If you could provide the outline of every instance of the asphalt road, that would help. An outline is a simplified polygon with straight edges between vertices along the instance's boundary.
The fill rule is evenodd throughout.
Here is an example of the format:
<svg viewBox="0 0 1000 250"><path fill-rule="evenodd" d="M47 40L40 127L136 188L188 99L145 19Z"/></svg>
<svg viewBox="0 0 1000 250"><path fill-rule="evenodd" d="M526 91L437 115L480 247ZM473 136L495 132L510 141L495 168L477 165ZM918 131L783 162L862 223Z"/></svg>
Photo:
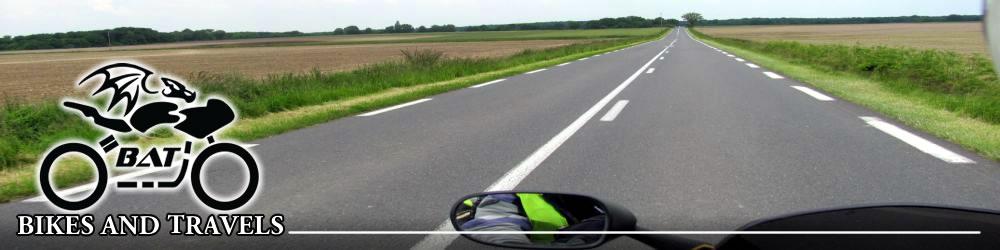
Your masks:
<svg viewBox="0 0 1000 250"><path fill-rule="evenodd" d="M285 214L288 231L423 231L439 229L453 203L463 195L488 190L509 189L582 193L626 205L640 218L640 226L658 230L731 230L758 218L827 207L890 202L913 202L1000 209L1000 165L843 100L822 100L792 86L809 86L790 79L776 79L765 74L767 68L753 68L693 39L680 28L663 39L482 86L431 96L430 100L368 116L349 117L249 143L264 168L263 184L256 200L239 213ZM186 237L161 234L151 237L16 237L16 214L55 212L45 202L22 201L0 205L0 234L6 248L67 247L227 247L297 247L401 249L415 247L466 249L479 246L455 236L397 235L311 235L289 234L279 237ZM185 184L180 191L145 193L110 190L91 215L128 214L205 213ZM214 168L210 175L219 190L235 189L242 176ZM927 141L903 140L886 132L886 123ZM637 247L636 243L622 238L605 248ZM975 163L957 163L949 151ZM876 126L860 117L880 118ZM615 106L621 107L615 116L607 113ZM718 240L720 236L697 236L706 240ZM171 173L158 173L140 177L167 176Z"/></svg>

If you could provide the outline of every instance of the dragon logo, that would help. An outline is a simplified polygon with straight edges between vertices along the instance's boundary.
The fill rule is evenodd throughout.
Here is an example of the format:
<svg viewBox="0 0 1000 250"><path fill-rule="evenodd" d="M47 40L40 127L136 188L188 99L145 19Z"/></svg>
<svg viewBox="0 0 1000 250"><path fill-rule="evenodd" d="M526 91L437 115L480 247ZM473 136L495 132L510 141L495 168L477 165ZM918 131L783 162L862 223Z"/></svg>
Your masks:
<svg viewBox="0 0 1000 250"><path fill-rule="evenodd" d="M99 67L85 76L78 82L78 86L96 82L92 97L108 96L107 105L103 112L98 109L98 101L85 101L66 99L61 103L69 110L91 120L95 126L109 130L109 134L96 145L84 142L65 142L52 148L44 156L38 171L39 188L47 199L58 208L69 210L81 210L91 207L100 200L106 190L109 180L105 159L113 152L117 152L113 166L117 168L146 168L150 167L169 168L175 167L176 158L181 158L178 174L175 178L166 180L125 180L115 182L118 189L176 189L186 179L190 179L190 185L194 195L207 206L216 210L231 210L239 208L248 203L256 193L260 180L260 171L255 158L246 148L233 142L216 141L213 134L236 120L236 111L225 101L216 97L208 97L201 101L197 98L197 92L180 81L166 77L159 77L160 89L151 89L149 83L155 72L134 63L118 62ZM97 176L97 187L83 199L73 201L66 199L67 195L56 191L51 180L53 165L57 159L69 153L78 153L87 157L96 168ZM224 153L233 155L245 165L249 173L243 191L232 198L220 197L207 192L201 177L202 172L210 157ZM188 139L182 145L153 147L145 152L136 146L125 145L121 147L114 134L145 133L158 126L168 126L187 135ZM205 139L207 145L196 151L194 142Z"/></svg>

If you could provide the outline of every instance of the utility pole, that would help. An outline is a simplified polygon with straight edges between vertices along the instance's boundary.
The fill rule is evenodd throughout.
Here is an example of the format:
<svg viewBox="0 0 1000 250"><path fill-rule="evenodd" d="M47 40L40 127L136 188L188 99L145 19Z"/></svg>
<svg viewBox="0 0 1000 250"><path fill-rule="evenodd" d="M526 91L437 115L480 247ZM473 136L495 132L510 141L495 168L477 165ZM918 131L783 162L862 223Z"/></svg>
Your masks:
<svg viewBox="0 0 1000 250"><path fill-rule="evenodd" d="M112 45L111 41L110 32L111 31L110 28L107 32L108 46L108 50L111 51L112 49Z"/></svg>

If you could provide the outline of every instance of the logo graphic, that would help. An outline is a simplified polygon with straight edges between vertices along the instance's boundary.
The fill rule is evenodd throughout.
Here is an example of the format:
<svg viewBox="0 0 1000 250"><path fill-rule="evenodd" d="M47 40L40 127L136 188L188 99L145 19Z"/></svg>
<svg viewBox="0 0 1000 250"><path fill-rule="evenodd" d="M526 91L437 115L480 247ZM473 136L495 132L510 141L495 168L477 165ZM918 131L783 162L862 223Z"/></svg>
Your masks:
<svg viewBox="0 0 1000 250"><path fill-rule="evenodd" d="M177 189L188 177L193 194L205 205L216 210L231 210L239 208L248 203L256 193L260 180L260 170L254 157L246 148L231 142L216 141L212 134L236 120L236 114L231 105L218 97L208 97L199 101L195 90L189 88L179 81L166 77L158 77L158 81L150 80L155 73L137 64L119 62L101 67L83 77L77 85L96 84L91 100L105 95L107 108L102 111L98 108L100 101L94 100L87 101L66 99L61 103L68 112L79 114L84 119L110 133L96 144L78 142L65 142L56 146L43 156L38 174L40 189L44 195L53 205L66 210L81 210L89 208L99 201L107 189L109 178L105 157L117 152L113 165L117 168L175 168L175 158L181 158L178 175L172 179L149 181L118 181L114 184L120 189ZM81 154L96 167L96 187L89 194L78 200L69 200L66 194L55 192L51 178L54 163L61 157L71 153ZM220 154L231 154L245 165L249 174L244 190L231 199L216 197L208 193L202 175L209 158ZM155 127L168 127L185 136L186 140L183 145L151 147L144 153L138 146L120 145L115 135L145 134ZM206 146L195 149L195 143L203 140ZM149 86L154 81L160 83Z"/></svg>

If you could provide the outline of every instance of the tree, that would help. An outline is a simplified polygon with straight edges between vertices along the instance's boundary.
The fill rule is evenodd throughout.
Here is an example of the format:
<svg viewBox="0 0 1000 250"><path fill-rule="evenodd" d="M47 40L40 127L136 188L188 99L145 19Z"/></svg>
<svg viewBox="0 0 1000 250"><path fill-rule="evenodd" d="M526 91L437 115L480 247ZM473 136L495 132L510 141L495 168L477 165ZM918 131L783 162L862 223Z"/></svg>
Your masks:
<svg viewBox="0 0 1000 250"><path fill-rule="evenodd" d="M408 24L403 24L399 26L399 27L396 31L400 33L411 33L415 31L414 27L412 25Z"/></svg>
<svg viewBox="0 0 1000 250"><path fill-rule="evenodd" d="M341 35L345 34L344 29L342 28L336 28L333 32L334 35Z"/></svg>
<svg viewBox="0 0 1000 250"><path fill-rule="evenodd" d="M679 20L671 18L666 20L666 24L669 26L678 26L680 22Z"/></svg>
<svg viewBox="0 0 1000 250"><path fill-rule="evenodd" d="M361 32L359 28L356 26L352 25L344 28L344 32L347 34L361 34Z"/></svg>
<svg viewBox="0 0 1000 250"><path fill-rule="evenodd" d="M667 21L661 17L657 17L651 21L653 25L660 27L665 26L667 25L665 21Z"/></svg>
<svg viewBox="0 0 1000 250"><path fill-rule="evenodd" d="M700 23L704 19L702 15L698 13L692 12L682 15L682 17L687 22L690 27L693 27Z"/></svg>

